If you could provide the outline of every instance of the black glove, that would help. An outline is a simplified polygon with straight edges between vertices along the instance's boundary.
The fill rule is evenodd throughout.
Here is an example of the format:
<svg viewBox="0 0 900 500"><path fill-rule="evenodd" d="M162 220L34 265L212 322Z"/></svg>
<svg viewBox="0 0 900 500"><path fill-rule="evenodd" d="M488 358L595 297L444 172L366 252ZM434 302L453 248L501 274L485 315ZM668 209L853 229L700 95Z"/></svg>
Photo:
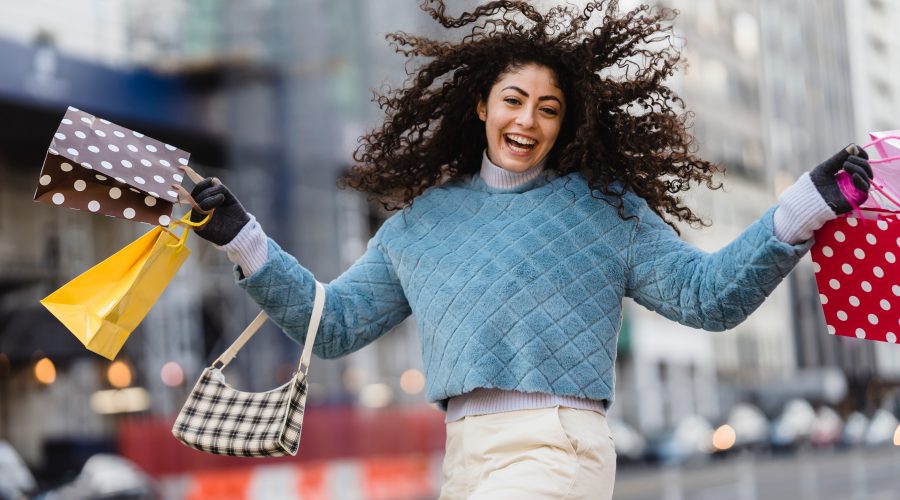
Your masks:
<svg viewBox="0 0 900 500"><path fill-rule="evenodd" d="M204 210L216 209L210 220L203 228L195 231L197 235L217 245L224 245L233 240L250 219L249 215L241 204L228 188L216 178L206 178L194 186L190 194L199 206ZM194 210L191 214L191 222L201 222L206 216Z"/></svg>
<svg viewBox="0 0 900 500"><path fill-rule="evenodd" d="M872 170L868 163L868 154L856 144L851 144L813 169L810 173L810 178L822 197L833 211L839 216L852 210L852 206L839 189L836 176L842 169L850 176L852 183L858 190L865 194L864 198L856 203L858 205L866 201L873 176Z"/></svg>

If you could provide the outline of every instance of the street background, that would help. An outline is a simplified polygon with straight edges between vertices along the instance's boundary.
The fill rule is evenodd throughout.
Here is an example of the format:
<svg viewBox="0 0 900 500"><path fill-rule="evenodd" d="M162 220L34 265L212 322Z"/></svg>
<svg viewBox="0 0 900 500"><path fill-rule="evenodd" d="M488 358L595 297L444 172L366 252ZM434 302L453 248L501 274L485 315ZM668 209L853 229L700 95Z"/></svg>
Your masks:
<svg viewBox="0 0 900 500"><path fill-rule="evenodd" d="M460 36L437 26L412 0L30 0L0 0L0 281L0 499L24 494L55 498L92 498L108 493L141 498L434 498L439 491L444 414L426 402L417 331L411 319L371 346L340 360L314 360L301 450L295 459L255 460L206 456L182 446L169 433L172 422L203 367L221 353L258 311L236 285L226 256L198 238L190 237L191 256L113 364L86 350L37 301L148 230L148 226L32 202L43 157L67 106L72 106L192 152L191 165L202 174L221 177L274 239L327 283L363 253L367 240L389 214L357 192L336 189L336 180L351 166L357 138L382 118L371 93L404 83L404 59L389 47L384 34L399 30L447 40ZM811 262L807 256L755 314L732 331L714 334L676 325L627 301L619 343L616 402L609 415L619 456L616 499L900 499L900 347L827 334ZM688 66L671 82L690 108L701 156L726 166L724 191L692 190L688 203L713 226L681 229L683 238L708 251L720 249L771 206L779 194L802 173L850 142L867 143L867 132L900 129L900 42L891 32L900 24L900 11L888 0L665 0L658 3L681 10L675 24ZM230 384L248 390L268 390L288 380L301 350L274 327L266 325L228 369ZM447 1L452 15L477 6L477 1Z"/></svg>

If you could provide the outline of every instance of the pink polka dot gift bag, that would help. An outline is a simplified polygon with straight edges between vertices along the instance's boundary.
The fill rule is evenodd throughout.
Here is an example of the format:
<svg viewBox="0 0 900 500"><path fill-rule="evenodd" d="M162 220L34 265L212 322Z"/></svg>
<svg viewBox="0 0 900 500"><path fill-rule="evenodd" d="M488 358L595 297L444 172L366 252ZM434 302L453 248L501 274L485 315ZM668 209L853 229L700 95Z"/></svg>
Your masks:
<svg viewBox="0 0 900 500"><path fill-rule="evenodd" d="M897 343L900 332L900 265L896 264L900 256L900 130L896 131L871 133L872 142L864 148L875 147L881 158L868 160L875 173L869 199L849 213L827 223L815 233L815 242L811 252L817 285L828 334L893 343ZM852 189L852 183L841 182L841 190ZM848 199L853 199L852 193L845 193Z"/></svg>
<svg viewBox="0 0 900 500"><path fill-rule="evenodd" d="M174 204L178 201L178 193L171 187L184 179L179 167L188 165L190 153L69 106L54 136L44 160L34 199L40 202L121 218L165 226L170 223Z"/></svg>

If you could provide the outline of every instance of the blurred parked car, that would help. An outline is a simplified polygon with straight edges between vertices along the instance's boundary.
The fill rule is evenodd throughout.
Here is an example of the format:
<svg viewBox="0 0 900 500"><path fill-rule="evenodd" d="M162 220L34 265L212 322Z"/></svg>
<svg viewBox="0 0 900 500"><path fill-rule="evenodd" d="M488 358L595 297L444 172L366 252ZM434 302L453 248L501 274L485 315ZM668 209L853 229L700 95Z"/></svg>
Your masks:
<svg viewBox="0 0 900 500"><path fill-rule="evenodd" d="M893 437L898 425L898 419L889 411L884 409L880 409L875 412L866 431L864 439L864 445L870 447L884 446L893 443Z"/></svg>
<svg viewBox="0 0 900 500"><path fill-rule="evenodd" d="M678 463L705 460L712 452L712 442L713 428L707 420L700 416L694 415L683 420L671 431L654 440L650 450L653 458L662 463Z"/></svg>
<svg viewBox="0 0 900 500"><path fill-rule="evenodd" d="M647 446L646 441L642 435L635 429L619 419L611 418L608 422L614 441L616 453L619 461L632 462L642 461L645 457Z"/></svg>
<svg viewBox="0 0 900 500"><path fill-rule="evenodd" d="M837 444L841 441L842 427L843 423L839 415L831 408L824 406L818 410L809 435L809 441L813 446L822 447L829 447Z"/></svg>
<svg viewBox="0 0 900 500"><path fill-rule="evenodd" d="M0 499L10 499L25 498L26 495L34 491L36 487L36 483L34 478L27 466L15 449L8 443L4 441L0 441Z"/></svg>
<svg viewBox="0 0 900 500"><path fill-rule="evenodd" d="M735 435L734 448L759 448L766 445L768 438L769 423L765 416L760 409L753 405L748 403L739 403L730 411L726 422L734 431Z"/></svg>
<svg viewBox="0 0 900 500"><path fill-rule="evenodd" d="M865 439L866 431L869 425L869 420L866 416L859 412L853 412L848 417L843 429L841 443L846 446L854 446L861 445Z"/></svg>
<svg viewBox="0 0 900 500"><path fill-rule="evenodd" d="M146 500L158 498L159 494L157 486L153 480L130 461L117 455L105 454L97 454L88 459L78 476L71 483L46 493L41 498L45 500Z"/></svg>
<svg viewBox="0 0 900 500"><path fill-rule="evenodd" d="M779 450L791 449L806 441L809 436L817 415L810 403L801 399L795 399L788 402L779 416L774 420L770 432L770 443L774 449Z"/></svg>

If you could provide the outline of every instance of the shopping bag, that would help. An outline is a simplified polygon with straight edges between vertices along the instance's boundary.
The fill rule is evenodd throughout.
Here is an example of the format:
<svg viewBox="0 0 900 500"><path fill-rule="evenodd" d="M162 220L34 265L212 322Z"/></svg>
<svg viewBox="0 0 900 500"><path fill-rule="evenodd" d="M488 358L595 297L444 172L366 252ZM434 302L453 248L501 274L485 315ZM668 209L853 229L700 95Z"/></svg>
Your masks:
<svg viewBox="0 0 900 500"><path fill-rule="evenodd" d="M900 135L895 132L877 132L869 135L875 140L863 148L875 147L881 157L869 159L874 175L869 199L851 212L828 222L815 232L815 242L811 250L816 280L828 334L895 343L900 335L900 268L896 264L900 251L900 179L896 170L900 161Z"/></svg>
<svg viewBox="0 0 900 500"><path fill-rule="evenodd" d="M153 224L168 225L178 196L171 184L180 184L184 177L177 167L189 165L189 153L69 106L52 140L44 161L34 199L40 202Z"/></svg>
<svg viewBox="0 0 900 500"><path fill-rule="evenodd" d="M850 215L837 218L827 223L815 233L815 243L811 251L816 280L828 334L895 343L900 335L900 268L896 264L900 251L900 212L864 210L861 217Z"/></svg>
<svg viewBox="0 0 900 500"><path fill-rule="evenodd" d="M873 142L866 146L874 148L878 152L879 158L869 160L875 174L877 183L883 190L875 189L871 190L869 199L862 204L862 208L889 208L895 210L900 210L900 205L894 201L900 202L900 163L900 130L892 131L870 132L869 135Z"/></svg>
<svg viewBox="0 0 900 500"><path fill-rule="evenodd" d="M111 360L115 357L129 336L146 315L190 253L185 243L189 229L185 227L181 235L177 235L167 228L157 226L124 248L80 275L45 298L40 302L90 350ZM199 225L189 221L190 212L175 225L195 226Z"/></svg>

